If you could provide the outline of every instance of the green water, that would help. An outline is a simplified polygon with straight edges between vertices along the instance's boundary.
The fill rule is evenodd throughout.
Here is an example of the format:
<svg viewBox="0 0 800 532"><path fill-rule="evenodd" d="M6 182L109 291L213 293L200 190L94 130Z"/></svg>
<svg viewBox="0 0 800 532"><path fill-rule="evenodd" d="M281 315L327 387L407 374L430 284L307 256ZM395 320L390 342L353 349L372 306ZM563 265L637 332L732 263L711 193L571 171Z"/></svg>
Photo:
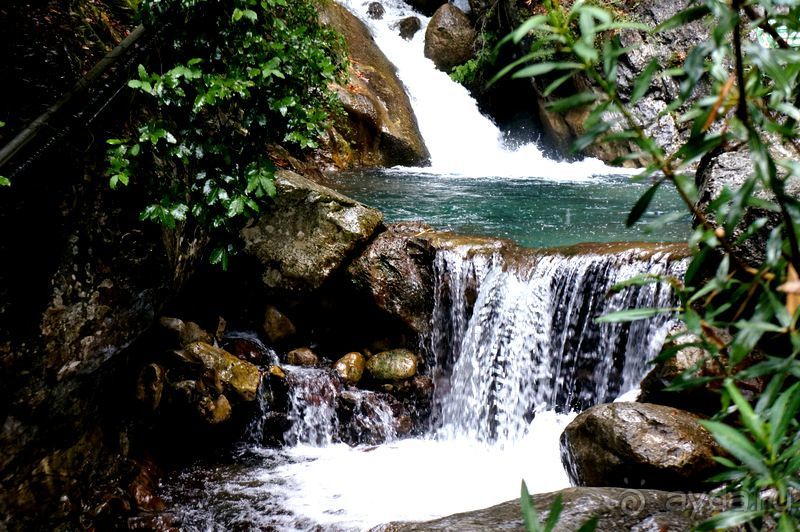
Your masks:
<svg viewBox="0 0 800 532"><path fill-rule="evenodd" d="M546 247L570 245L583 242L641 241L664 242L685 241L689 234L690 220L685 208L672 188L664 187L659 191L641 221L631 228L625 227L625 220L632 206L647 188L646 184L634 182L629 176L603 176L584 181L553 181L537 179L486 178L456 177L393 170L387 171L361 171L343 172L329 176L331 186L344 194L383 211L387 222L406 220L422 220L439 229L484 236L509 238L526 247ZM667 223L655 223L670 213L675 213L675 219Z"/></svg>

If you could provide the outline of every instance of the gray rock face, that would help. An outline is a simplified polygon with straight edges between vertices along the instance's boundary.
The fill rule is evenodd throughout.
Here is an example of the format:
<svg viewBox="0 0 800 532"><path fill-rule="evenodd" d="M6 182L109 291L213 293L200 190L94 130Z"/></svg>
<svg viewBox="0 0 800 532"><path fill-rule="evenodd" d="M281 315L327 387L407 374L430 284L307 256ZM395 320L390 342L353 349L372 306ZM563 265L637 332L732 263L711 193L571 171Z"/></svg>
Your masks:
<svg viewBox="0 0 800 532"><path fill-rule="evenodd" d="M391 225L386 232L380 234L348 269L351 280L360 288L370 293L378 306L389 314L402 320L413 330L419 333L426 331L430 326L430 315L432 308L432 266L433 252L429 242L419 236L431 231L427 225L420 223L401 223Z"/></svg>
<svg viewBox="0 0 800 532"><path fill-rule="evenodd" d="M401 37L407 40L412 39L415 34L421 29L421 23L419 18L415 16L411 16L403 19L397 24L397 28Z"/></svg>
<svg viewBox="0 0 800 532"><path fill-rule="evenodd" d="M554 530L560 532L575 531L595 515L599 518L596 530L601 531L624 531L653 532L691 530L695 524L722 510L717 502L704 494L687 494L645 489L597 488L567 488L557 492L532 495L531 499L541 520L547 520L549 509L556 496L561 495L564 507L557 525ZM485 509L462 513L422 523L393 523L377 527L373 531L399 532L451 530L468 531L500 530L515 531L525 531L519 500L513 500Z"/></svg>
<svg viewBox="0 0 800 532"><path fill-rule="evenodd" d="M346 122L336 124L330 133L330 139L321 151L320 156L333 166L340 168L367 166L392 166L396 165L421 166L427 163L430 157L419 130L417 122L405 90L396 73L396 68L376 45L367 27L346 9L334 2L325 2L320 7L321 20L344 36L349 54L350 64L347 82L334 88L348 116Z"/></svg>
<svg viewBox="0 0 800 532"><path fill-rule="evenodd" d="M245 251L258 259L264 268L262 279L266 288L287 291L305 291L319 288L332 273L344 265L357 247L366 243L382 223L382 214L290 171L278 171L276 178L277 194L271 208L265 211L259 219L241 231L245 246Z"/></svg>
<svg viewBox="0 0 800 532"><path fill-rule="evenodd" d="M424 55L433 61L440 70L448 72L454 67L470 59L473 54L473 45L476 37L476 33L468 17L459 9L451 4L444 4L435 12L426 29Z"/></svg>
<svg viewBox="0 0 800 532"><path fill-rule="evenodd" d="M723 453L709 433L698 423L695 415L671 407L642 403L613 403L594 406L577 416L567 427L561 437L562 458L573 482L585 486L628 486L672 490L707 489L708 485L703 482L718 468L712 457Z"/></svg>
<svg viewBox="0 0 800 532"><path fill-rule="evenodd" d="M620 32L619 37L623 47L629 47L629 51L620 58L617 77L623 99L630 94L635 81L651 60L655 59L662 65L682 65L689 49L708 37L710 31L700 20L668 32L656 34L630 30ZM631 110L645 126L645 131L670 154L687 136L686 124L678 124L672 114L667 114L655 120L659 113L675 100L679 92L679 86L674 80L665 78L654 81L650 89ZM561 115L548 111L540 104L540 115L548 134L556 145L563 149L569 146L574 138L584 133L584 121L588 113L586 109L578 108ZM655 27L689 5L688 0L666 3L655 0L644 0L625 13L631 19L651 27ZM636 151L636 147L625 143L596 144L588 148L586 153L608 162L619 156ZM581 91L591 86L589 80L582 79L576 82L575 91ZM547 84L536 81L535 85L541 89ZM642 164L646 161L637 161L632 164Z"/></svg>

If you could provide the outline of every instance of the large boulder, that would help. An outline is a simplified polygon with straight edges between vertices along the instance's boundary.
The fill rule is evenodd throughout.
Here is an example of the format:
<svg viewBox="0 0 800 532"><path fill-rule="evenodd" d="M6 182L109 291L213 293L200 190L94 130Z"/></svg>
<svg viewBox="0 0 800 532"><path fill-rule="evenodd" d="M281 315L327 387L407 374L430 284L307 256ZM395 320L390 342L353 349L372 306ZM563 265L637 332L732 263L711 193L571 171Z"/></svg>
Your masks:
<svg viewBox="0 0 800 532"><path fill-rule="evenodd" d="M281 170L276 175L277 194L270 208L264 211L259 219L241 230L245 251L259 260L264 269L262 279L268 289L284 291L307 291L319 288L331 275L348 261L355 250L366 243L382 223L381 213L292 172Z"/></svg>
<svg viewBox="0 0 800 532"><path fill-rule="evenodd" d="M440 70L449 72L452 68L465 62L473 56L473 47L476 37L476 33L468 17L460 9L449 3L441 6L432 17L427 27L425 37L424 55L433 61Z"/></svg>
<svg viewBox="0 0 800 532"><path fill-rule="evenodd" d="M573 483L585 486L629 486L680 491L709 488L705 482L718 467L712 458L723 453L711 435L699 423L695 415L671 407L642 403L612 403L593 406L577 416L565 429L561 438L562 458Z"/></svg>
<svg viewBox="0 0 800 532"><path fill-rule="evenodd" d="M330 131L330 138L320 154L328 163L340 168L363 166L420 166L426 164L430 157L421 135L409 99L393 65L376 45L367 27L346 9L335 2L324 2L320 8L321 20L342 34L347 44L350 62L347 82L334 87L349 117L345 123L339 123Z"/></svg>
<svg viewBox="0 0 800 532"><path fill-rule="evenodd" d="M640 532L651 532L691 530L693 526L725 508L725 503L701 493L674 493L649 489L596 488L576 487L555 492L531 495L531 499L541 521L547 520L552 503L558 495L562 497L563 509L554 531L559 532L569 532L577 530L592 517L598 517L596 530L603 531L634 530ZM525 531L519 500L512 500L489 508L457 514L430 521L417 523L393 523L377 527L372 531L396 532L466 530L474 531L487 530Z"/></svg>
<svg viewBox="0 0 800 532"><path fill-rule="evenodd" d="M423 333L429 329L433 297L433 276L432 267L434 250L424 236L430 232L429 226L417 222L393 224L384 232L374 239L367 249L349 266L348 273L353 283L370 294L377 305L389 314L400 319L416 332Z"/></svg>

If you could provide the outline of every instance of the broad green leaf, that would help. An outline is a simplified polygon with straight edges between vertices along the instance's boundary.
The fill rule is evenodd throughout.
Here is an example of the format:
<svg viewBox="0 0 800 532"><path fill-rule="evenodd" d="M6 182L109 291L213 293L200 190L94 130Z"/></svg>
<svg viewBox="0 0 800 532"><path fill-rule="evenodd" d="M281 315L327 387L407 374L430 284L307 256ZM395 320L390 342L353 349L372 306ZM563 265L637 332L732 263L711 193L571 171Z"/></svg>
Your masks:
<svg viewBox="0 0 800 532"><path fill-rule="evenodd" d="M636 80L629 100L631 105L635 105L646 93L649 89L652 78L654 74L658 69L660 65L656 59L652 59L643 70Z"/></svg>
<svg viewBox="0 0 800 532"><path fill-rule="evenodd" d="M660 314L677 311L679 309L673 308L638 308L612 312L601 316L593 320L597 323L607 323L626 322L639 320L649 318Z"/></svg>
<svg viewBox="0 0 800 532"><path fill-rule="evenodd" d="M726 379L724 383L724 387L729 396L736 406L739 412L743 424L763 445L767 443L766 429L763 422L754 411L751 406L743 396L731 379Z"/></svg>
<svg viewBox="0 0 800 532"><path fill-rule="evenodd" d="M786 433L792 421L797 418L798 412L800 409L800 383L796 383L781 394L772 407L770 415L770 432L769 441L773 449L777 449L782 439L787 436L796 438L798 436Z"/></svg>
<svg viewBox="0 0 800 532"><path fill-rule="evenodd" d="M544 532L540 524L536 510L531 501L531 498L526 485L523 479L521 487L521 494L520 501L523 518L526 530L529 532Z"/></svg>
<svg viewBox="0 0 800 532"><path fill-rule="evenodd" d="M697 525L696 530L704 531L708 530L729 529L742 525L751 521L762 515L764 511L746 511L737 509L733 509L719 514Z"/></svg>
<svg viewBox="0 0 800 532"><path fill-rule="evenodd" d="M637 222L646 211L663 181L662 180L658 180L639 198L630 212L626 220L626 227L631 227Z"/></svg>
<svg viewBox="0 0 800 532"><path fill-rule="evenodd" d="M732 455L738 459L751 470L759 475L768 476L769 472L764 462L764 458L753 445L742 433L731 427L719 422L702 420L698 422L708 430L721 446Z"/></svg>
<svg viewBox="0 0 800 532"><path fill-rule="evenodd" d="M665 32L685 25L689 23L702 18L710 13L709 8L705 5L696 5L688 8L677 13L657 26L653 31L653 33Z"/></svg>
<svg viewBox="0 0 800 532"><path fill-rule="evenodd" d="M11 181L7 178L3 176L0 176L0 186L4 186L7 187L11 185Z"/></svg>
<svg viewBox="0 0 800 532"><path fill-rule="evenodd" d="M597 95L592 91L585 91L547 104L548 109L554 112L562 112L577 107L589 104L597 99Z"/></svg>

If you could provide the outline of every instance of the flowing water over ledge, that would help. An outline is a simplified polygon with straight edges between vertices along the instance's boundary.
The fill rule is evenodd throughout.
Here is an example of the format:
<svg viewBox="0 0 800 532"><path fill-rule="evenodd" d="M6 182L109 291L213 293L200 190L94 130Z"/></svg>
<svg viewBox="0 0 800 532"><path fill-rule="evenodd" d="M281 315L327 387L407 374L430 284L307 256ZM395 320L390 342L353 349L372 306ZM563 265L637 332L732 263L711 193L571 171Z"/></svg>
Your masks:
<svg viewBox="0 0 800 532"><path fill-rule="evenodd" d="M611 286L637 273L681 275L686 262L653 249L567 255L544 252L505 256L497 249L462 244L439 250L435 258L435 304L432 333L422 344L436 382L433 419L426 437L396 440L390 405L379 393L336 386L327 369L286 367L292 425L285 437L296 446L273 450L262 446L255 429L253 439L227 460L187 470L167 485L168 496L185 528L207 530L254 529L307 530L311 529L362 530L388 521L427 519L492 505L518 496L519 481L524 477L533 493L565 488L570 484L561 464L558 437L577 409L611 399L637 385L670 326L667 315L631 324L596 324L591 320L598 314L630 306L669 306L672 302L671 292L663 285L630 287L612 297L605 297ZM345 445L351 427L362 437L360 445ZM340 417L342 399L355 406L345 418Z"/></svg>

